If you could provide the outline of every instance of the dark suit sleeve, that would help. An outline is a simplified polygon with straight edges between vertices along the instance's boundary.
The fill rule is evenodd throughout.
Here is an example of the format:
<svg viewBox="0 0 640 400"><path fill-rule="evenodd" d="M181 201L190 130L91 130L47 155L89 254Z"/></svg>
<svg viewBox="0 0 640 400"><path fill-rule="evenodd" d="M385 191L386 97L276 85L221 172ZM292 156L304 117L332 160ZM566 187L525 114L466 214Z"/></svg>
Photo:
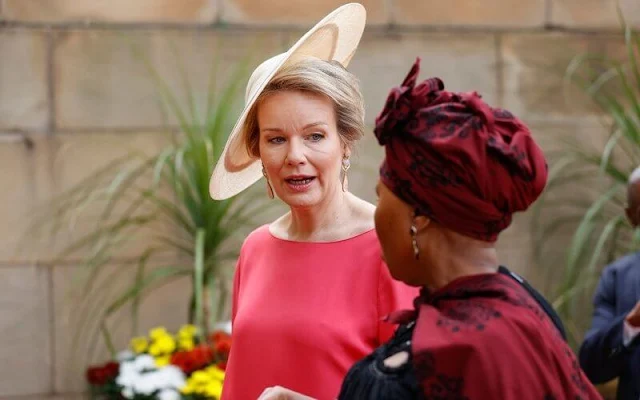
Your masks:
<svg viewBox="0 0 640 400"><path fill-rule="evenodd" d="M615 316L616 302L615 268L606 268L601 278L594 297L594 311L591 329L588 332L579 352L579 357L581 366L590 380L596 384L603 383L618 377L624 369L629 352L623 345L623 323L625 315Z"/></svg>

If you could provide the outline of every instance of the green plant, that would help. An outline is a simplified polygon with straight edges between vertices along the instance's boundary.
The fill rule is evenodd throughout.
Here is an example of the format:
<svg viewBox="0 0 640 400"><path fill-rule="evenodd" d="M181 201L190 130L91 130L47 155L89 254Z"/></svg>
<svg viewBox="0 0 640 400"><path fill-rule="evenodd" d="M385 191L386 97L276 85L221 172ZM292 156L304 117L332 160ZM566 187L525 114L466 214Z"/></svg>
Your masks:
<svg viewBox="0 0 640 400"><path fill-rule="evenodd" d="M608 135L602 144L593 143L584 136L574 140L565 140L560 151L552 154L547 190L535 210L536 253L539 262L549 272L547 279L557 283L546 291L552 293L553 304L565 322L573 345L579 344L590 322L591 298L603 266L622 255L638 248L640 237L626 221L624 209L626 205L626 185L629 175L640 163L640 67L638 63L640 52L640 37L629 27L624 25L624 38L626 55L622 61L596 54L584 54L574 58L566 70L566 83L579 85L603 114ZM566 252L559 253L565 260L559 261L552 256L553 247L563 243L562 236L572 238L566 245ZM567 226L574 231L567 232Z"/></svg>
<svg viewBox="0 0 640 400"><path fill-rule="evenodd" d="M172 91L139 47L132 45L133 53L145 68L156 86L163 111L177 121L179 133L171 136L173 141L160 152L149 156L136 152L130 152L106 165L49 203L35 218L28 237L29 242L37 232L47 237L63 236L76 219L84 219L92 225L91 229L73 241L56 256L56 262L82 257L80 273L76 277L74 287L82 289L73 314L75 334L72 342L76 344L81 336L88 337L93 353L100 334L114 357L115 351L107 321L119 310L131 309L134 331L137 331L138 309L142 299L158 288L178 279L190 279L193 287L192 293L176 293L177 296L191 296L189 321L200 327L204 336L226 313L229 275L223 270L225 263L236 259L238 248L233 235L241 235L243 229L253 226L255 216L260 216L266 205L257 196L245 193L224 201L212 201L209 196L209 178L235 120L248 76L247 61L235 65L230 77L225 77L226 86L216 88L219 59L212 66L205 109L199 110L195 99L196 95L184 69L178 64L185 99ZM132 273L128 268L108 269L109 265L121 260L123 248L137 235L145 235L146 246L127 250L134 253L126 262L135 264L135 277L123 288L118 275ZM98 215L84 213L86 209L99 210ZM181 59L174 47L176 61ZM159 225L170 229L158 229Z"/></svg>

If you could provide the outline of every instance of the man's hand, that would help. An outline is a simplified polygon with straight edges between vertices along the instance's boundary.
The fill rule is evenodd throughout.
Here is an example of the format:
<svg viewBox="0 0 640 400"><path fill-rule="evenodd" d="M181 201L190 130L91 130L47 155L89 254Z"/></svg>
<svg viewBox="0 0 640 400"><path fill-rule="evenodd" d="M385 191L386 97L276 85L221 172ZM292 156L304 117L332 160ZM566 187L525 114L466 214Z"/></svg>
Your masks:
<svg viewBox="0 0 640 400"><path fill-rule="evenodd" d="M257 400L315 400L315 399L285 388L278 386L266 388Z"/></svg>
<svg viewBox="0 0 640 400"><path fill-rule="evenodd" d="M627 315L625 319L627 323L629 323L631 326L640 328L640 301L638 301L634 307Z"/></svg>

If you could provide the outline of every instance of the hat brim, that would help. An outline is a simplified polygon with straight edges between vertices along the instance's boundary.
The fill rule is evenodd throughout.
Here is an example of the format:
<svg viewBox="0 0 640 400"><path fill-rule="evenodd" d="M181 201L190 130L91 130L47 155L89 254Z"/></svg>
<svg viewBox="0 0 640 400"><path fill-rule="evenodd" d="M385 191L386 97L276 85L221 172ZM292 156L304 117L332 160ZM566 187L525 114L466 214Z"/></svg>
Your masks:
<svg viewBox="0 0 640 400"><path fill-rule="evenodd" d="M262 169L258 159L250 156L246 149L245 139L242 134L243 128L247 115L260 94L272 79L284 66L292 64L306 57L313 57L325 60L339 61L343 66L347 67L359 43L363 33L366 21L366 11L362 5L357 3L349 3L338 8L321 20L291 47L287 52L283 53L264 76L251 97L245 102L245 106L228 138L223 151L211 176L209 187L210 196L216 200L223 200L231 197L243 191L262 177Z"/></svg>

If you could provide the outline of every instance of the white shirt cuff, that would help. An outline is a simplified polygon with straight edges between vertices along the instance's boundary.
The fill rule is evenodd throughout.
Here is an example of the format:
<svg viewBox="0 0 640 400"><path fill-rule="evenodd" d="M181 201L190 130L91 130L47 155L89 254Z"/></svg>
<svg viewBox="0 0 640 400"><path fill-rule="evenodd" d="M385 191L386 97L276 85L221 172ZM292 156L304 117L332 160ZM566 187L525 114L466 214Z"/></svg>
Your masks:
<svg viewBox="0 0 640 400"><path fill-rule="evenodd" d="M635 327L629 324L627 321L623 321L623 344L625 347L629 345L633 340L640 332L640 327Z"/></svg>

